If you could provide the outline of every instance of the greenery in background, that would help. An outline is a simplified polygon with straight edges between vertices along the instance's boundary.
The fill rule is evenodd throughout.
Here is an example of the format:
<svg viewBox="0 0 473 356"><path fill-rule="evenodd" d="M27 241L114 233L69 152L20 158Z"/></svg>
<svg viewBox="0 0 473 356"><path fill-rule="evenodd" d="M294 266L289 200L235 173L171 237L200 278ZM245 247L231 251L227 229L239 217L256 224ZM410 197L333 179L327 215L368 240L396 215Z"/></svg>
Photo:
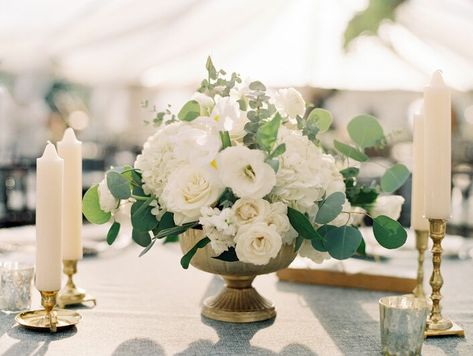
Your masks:
<svg viewBox="0 0 473 356"><path fill-rule="evenodd" d="M329 253L335 259L346 259L357 253L364 253L365 245L363 238L357 226L352 226L347 223L341 226L331 226L330 222L344 212L348 216L353 213L343 211L345 196L352 206L369 210L381 192L392 193L401 187L410 175L405 165L397 164L387 169L379 184L373 183L369 185L361 184L358 179L359 169L349 163L365 162L369 159L366 149L383 147L388 142L385 134L377 119L369 115L359 115L352 119L347 126L348 133L352 142L346 143L335 140L334 147L348 163L347 168L341 170L346 188L346 193L336 192L325 197L318 203L318 211L313 221L305 214L292 207L288 207L288 219L299 235L295 242L295 251L299 249L304 239L309 240L316 250ZM131 206L132 239L144 249L140 256L146 253L160 239L166 242L176 241L179 235L190 229L202 229L197 220L180 226L175 226L173 213L166 212L158 218L152 211L159 197L144 193L141 172L137 169L128 166L111 169L106 174L106 183L110 192L119 202L128 201ZM256 80L249 84L249 93L239 101L240 109L247 110L248 123L244 126L245 134L243 141L247 147L262 150L266 155L266 161L277 173L279 166L278 157L287 150L284 144L276 145L279 128L286 123L271 101L264 84ZM379 244L386 248L391 249L402 246L406 240L407 233L398 222L386 216L382 215L373 218L373 232ZM306 137L316 145L320 145L317 135L329 130L333 119L329 111L319 108L315 108L305 113L304 118L297 116L297 126ZM216 69L209 57L206 66L208 77L202 81L198 91L211 96L216 94L228 96L232 87L241 82L239 74L233 73L229 79L225 79L225 71ZM83 213L89 221L96 224L106 223L112 219L112 214L101 210L99 202L98 188L96 184L88 190L83 199ZM201 110L198 101L192 100L184 105L175 117L168 108L165 112L158 113L154 123L161 124L166 114L172 123L177 120L189 122L200 116ZM222 194L216 205L220 210L232 206L238 199L228 187ZM192 258L199 248L205 247L211 240L206 236L181 258L182 268L187 268ZM116 220L110 227L106 240L110 245L114 242L120 230L120 225ZM215 258L226 261L238 261L235 251L231 246L228 250ZM223 149L232 145L227 131L221 131L220 135Z"/></svg>

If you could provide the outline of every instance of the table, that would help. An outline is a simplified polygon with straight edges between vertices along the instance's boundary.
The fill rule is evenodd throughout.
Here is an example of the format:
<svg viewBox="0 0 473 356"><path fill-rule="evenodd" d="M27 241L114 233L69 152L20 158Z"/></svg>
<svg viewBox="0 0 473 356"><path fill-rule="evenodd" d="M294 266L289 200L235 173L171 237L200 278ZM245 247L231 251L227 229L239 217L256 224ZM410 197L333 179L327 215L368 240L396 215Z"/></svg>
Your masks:
<svg viewBox="0 0 473 356"><path fill-rule="evenodd" d="M205 319L200 316L200 305L205 298L216 293L223 286L219 278L192 268L186 271L179 264L180 252L176 245L157 245L146 256L138 258L140 248L135 246L98 258L85 259L79 266L78 284L97 296L97 308L80 308L83 319L76 328L56 334L31 332L15 325L14 315L0 314L0 354L5 356L32 355L190 355L378 355L380 348L377 300L387 293L293 284L278 281L275 275L259 276L254 283L261 294L276 302L278 314L276 320L246 325L228 324ZM425 355L473 355L473 260L446 260L443 266L446 283L444 287L444 313L464 326L468 338L427 339L423 349ZM36 294L36 305L40 300Z"/></svg>

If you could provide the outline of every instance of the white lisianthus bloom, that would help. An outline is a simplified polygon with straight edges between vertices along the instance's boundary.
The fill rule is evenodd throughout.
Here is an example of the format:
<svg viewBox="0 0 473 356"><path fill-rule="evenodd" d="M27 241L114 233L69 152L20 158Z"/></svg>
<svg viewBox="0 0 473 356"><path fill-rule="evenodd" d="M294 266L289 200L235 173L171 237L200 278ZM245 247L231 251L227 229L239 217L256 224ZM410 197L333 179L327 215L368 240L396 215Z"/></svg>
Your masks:
<svg viewBox="0 0 473 356"><path fill-rule="evenodd" d="M217 95L215 97L215 105L210 115L210 123L215 127L217 131L231 131L234 125L234 123L238 121L240 117L240 112L238 103L234 99L230 97L224 97Z"/></svg>
<svg viewBox="0 0 473 356"><path fill-rule="evenodd" d="M181 225L185 223L198 220L200 216L200 212L202 208L212 206L218 199L223 192L224 188L217 179L215 171L210 168L199 167L189 164L176 169L170 176L167 184L164 189L161 200L166 210L174 213L174 218L176 225Z"/></svg>
<svg viewBox="0 0 473 356"><path fill-rule="evenodd" d="M200 115L203 116L209 116L215 104L212 98L202 93L198 92L197 92L193 94L192 99L198 102L200 107Z"/></svg>
<svg viewBox="0 0 473 356"><path fill-rule="evenodd" d="M292 88L288 88L286 89L281 89L276 92L274 96L274 103L279 112L284 116L294 119L298 116L303 116L305 112L305 102L302 96L296 89Z"/></svg>
<svg viewBox="0 0 473 356"><path fill-rule="evenodd" d="M263 199L243 198L236 201L232 207L235 223L240 226L259 222L263 222L271 211L270 203Z"/></svg>
<svg viewBox="0 0 473 356"><path fill-rule="evenodd" d="M242 262L251 263L257 265L265 265L273 258L277 256L282 246L282 239L274 227L270 227L265 223L255 223L240 227L235 238L236 245L235 249L238 259Z"/></svg>
<svg viewBox="0 0 473 356"><path fill-rule="evenodd" d="M291 244L298 235L296 231L292 226L287 215L287 205L281 202L276 202L270 205L270 211L267 215L265 221L269 226L274 226L279 234L281 235L284 244Z"/></svg>
<svg viewBox="0 0 473 356"><path fill-rule="evenodd" d="M334 168L334 162L330 160L322 153L321 149L314 145L307 137L302 135L300 131L294 130L290 130L285 127L280 127L278 137L278 144L285 143L286 147L286 151L279 157L280 165L277 175L276 185L272 193L272 198L282 201L288 205L297 209L304 213L308 213L313 209L314 203L320 201L325 194L328 187L332 181Z"/></svg>
<svg viewBox="0 0 473 356"><path fill-rule="evenodd" d="M233 210L226 208L220 211L220 210L216 208L205 207L201 209L201 215L199 222L202 226L204 235L208 237L211 241L211 246L217 256L226 251L231 247L235 246L234 236L235 236L237 230L233 220Z"/></svg>
<svg viewBox="0 0 473 356"><path fill-rule="evenodd" d="M299 255L303 257L306 257L310 259L314 262L318 264L320 264L327 260L331 258L328 252L321 252L314 249L312 245L310 240L307 240L305 238L299 250Z"/></svg>
<svg viewBox="0 0 473 356"><path fill-rule="evenodd" d="M370 215L374 218L380 215L384 215L389 217L394 220L398 220L400 216L401 212L402 206L405 200L402 196L393 195L391 196L379 196L376 201L374 207L370 211Z"/></svg>
<svg viewBox="0 0 473 356"><path fill-rule="evenodd" d="M247 117L247 113L243 111L240 111L240 116L238 120L234 122L233 126L229 133L231 139L233 143L238 144L243 144L243 140L244 136L248 133L245 130L245 125L250 121Z"/></svg>
<svg viewBox="0 0 473 356"><path fill-rule="evenodd" d="M220 179L224 185L232 189L233 193L237 196L241 198L251 197L256 199L261 198L270 193L276 182L276 176L274 171L269 165L264 162L265 156L262 150L250 149L245 146L233 146L227 148L219 153L217 157L217 165Z"/></svg>
<svg viewBox="0 0 473 356"><path fill-rule="evenodd" d="M115 198L110 191L107 184L106 178L105 178L99 183L98 188L99 204L102 211L107 212L112 212L112 213L118 208L119 200L120 199Z"/></svg>

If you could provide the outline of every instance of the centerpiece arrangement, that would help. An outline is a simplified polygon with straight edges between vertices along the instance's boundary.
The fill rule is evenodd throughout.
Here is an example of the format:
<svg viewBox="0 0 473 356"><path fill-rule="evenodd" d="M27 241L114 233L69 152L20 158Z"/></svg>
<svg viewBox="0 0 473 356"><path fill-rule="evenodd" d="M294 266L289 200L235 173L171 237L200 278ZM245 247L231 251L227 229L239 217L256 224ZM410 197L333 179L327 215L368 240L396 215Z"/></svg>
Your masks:
<svg viewBox="0 0 473 356"><path fill-rule="evenodd" d="M324 109L308 107L300 93L292 88L269 91L261 81L243 81L236 72L229 76L222 70L216 70L209 57L206 66L208 74L193 97L175 114L169 109L157 113L151 123L158 127L156 133L148 139L134 165L109 169L102 182L90 188L83 198L83 213L89 221L97 224L112 223L106 239L110 245L114 242L126 215L131 217L133 241L144 247L143 256L159 239L166 242L179 240L184 254L181 260L182 267L187 268L191 264L202 270L223 276L227 285L220 295L205 301L203 315L214 319L238 322L247 322L271 318L276 314L273 304L258 294L251 284L256 275L273 272L288 266L298 253L319 262L329 258L346 259L357 253L364 254L365 243L357 226L365 215L371 217L374 234L379 244L390 249L402 246L408 235L398 222L382 213L379 202L400 205L403 201L390 202L384 193L392 193L402 185L410 174L401 163L388 168L379 183L363 184L358 180L360 162L368 161L366 149L384 146L388 140L377 120L369 115L360 115L351 120L347 127L352 143L348 144L337 141L330 147L324 147L319 137L331 127L332 115Z"/></svg>

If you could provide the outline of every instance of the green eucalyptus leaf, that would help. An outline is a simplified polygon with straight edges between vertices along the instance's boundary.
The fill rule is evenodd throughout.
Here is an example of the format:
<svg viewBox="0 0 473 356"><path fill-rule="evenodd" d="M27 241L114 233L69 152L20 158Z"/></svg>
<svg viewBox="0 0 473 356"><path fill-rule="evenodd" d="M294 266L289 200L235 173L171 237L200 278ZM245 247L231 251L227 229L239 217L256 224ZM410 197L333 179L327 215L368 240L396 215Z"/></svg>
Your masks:
<svg viewBox="0 0 473 356"><path fill-rule="evenodd" d="M346 259L352 256L356 251L360 244L362 240L362 236L358 229L354 227L350 226L341 226L331 230L327 232L325 245L327 249L329 254L334 258L340 260Z"/></svg>
<svg viewBox="0 0 473 356"><path fill-rule="evenodd" d="M335 192L330 195L324 200L320 203L318 211L315 218L315 222L319 224L326 224L333 220L341 213L343 204L345 203L345 194L341 192Z"/></svg>
<svg viewBox="0 0 473 356"><path fill-rule="evenodd" d="M123 200L128 199L131 195L131 191L129 182L127 178L121 174L114 171L109 171L106 176L108 188L112 194L116 199Z"/></svg>
<svg viewBox="0 0 473 356"><path fill-rule="evenodd" d="M406 241L407 237L407 233L400 223L384 215L380 215L373 219L373 229L374 235L379 244L384 247L388 249L395 249L401 247Z"/></svg>
<svg viewBox="0 0 473 356"><path fill-rule="evenodd" d="M191 260L197 251L199 249L205 247L209 242L210 244L210 239L207 237L205 237L198 242L182 257L180 262L182 267L186 270L188 268Z"/></svg>
<svg viewBox="0 0 473 356"><path fill-rule="evenodd" d="M337 150L344 155L355 160L360 162L364 162L368 160L368 156L362 151L356 148L340 142L336 140L334 140L334 145Z"/></svg>
<svg viewBox="0 0 473 356"><path fill-rule="evenodd" d="M198 225L198 222L191 222L189 223L184 224L181 226L176 226L160 230L154 237L157 239L163 238L169 235L178 235L183 233L189 229L194 227Z"/></svg>
<svg viewBox="0 0 473 356"><path fill-rule="evenodd" d="M212 258L228 262L234 262L239 261L238 256L237 258L236 252L234 247L228 247L230 248L226 251L225 251L218 256Z"/></svg>
<svg viewBox="0 0 473 356"><path fill-rule="evenodd" d="M349 167L340 171L340 172L344 178L344 179L357 177L359 173L359 168L353 167Z"/></svg>
<svg viewBox="0 0 473 356"><path fill-rule="evenodd" d="M322 133L328 131L333 121L333 119L331 113L327 110L319 108L314 108L310 113L307 118L307 121L315 124L321 134Z"/></svg>
<svg viewBox="0 0 473 356"><path fill-rule="evenodd" d="M153 246L157 240L153 239L142 251L139 255L139 257L141 257L149 251Z"/></svg>
<svg viewBox="0 0 473 356"><path fill-rule="evenodd" d="M165 237L163 241L163 244L174 243L179 241L179 236L177 235L169 235ZM155 239L154 241L156 241Z"/></svg>
<svg viewBox="0 0 473 356"><path fill-rule="evenodd" d="M214 80L217 79L217 72L215 67L214 66L210 56L207 58L206 67L206 68L209 74L209 77Z"/></svg>
<svg viewBox="0 0 473 356"><path fill-rule="evenodd" d="M157 217L150 212L154 208L149 205L148 201L137 200L131 207L131 221L133 229L141 231L148 231L153 230L157 225L158 227L159 221L155 218Z"/></svg>
<svg viewBox="0 0 473 356"><path fill-rule="evenodd" d="M279 167L280 163L279 160L275 159L270 159L266 161L267 164L271 166L276 173L278 172Z"/></svg>
<svg viewBox="0 0 473 356"><path fill-rule="evenodd" d="M243 98L242 98L238 100L237 101L239 105L239 109L242 111L246 111L248 107L248 105L245 99Z"/></svg>
<svg viewBox="0 0 473 356"><path fill-rule="evenodd" d="M286 147L285 143L281 143L283 144L278 145L271 154L271 157L274 158L275 158L285 153L286 149Z"/></svg>
<svg viewBox="0 0 473 356"><path fill-rule="evenodd" d="M182 121L192 121L197 118L200 114L200 107L199 103L195 100L190 100L182 107L178 114L178 118Z"/></svg>
<svg viewBox="0 0 473 356"><path fill-rule="evenodd" d="M371 147L375 146L381 142L385 136L384 135L383 129L376 118L370 115L359 115L352 119L349 123L347 127L348 132L352 140L359 146L364 149L364 148Z"/></svg>
<svg viewBox="0 0 473 356"><path fill-rule="evenodd" d="M298 233L301 236L305 239L313 240L314 239L322 239L322 237L314 228L306 216L294 208L288 207L288 212L287 214L290 222L293 227Z"/></svg>
<svg viewBox="0 0 473 356"><path fill-rule="evenodd" d="M356 252L360 255L362 256L366 256L366 244L364 240L363 238Z"/></svg>
<svg viewBox="0 0 473 356"><path fill-rule="evenodd" d="M300 248L304 240L304 237L302 235L298 235L295 241L294 251L297 252Z"/></svg>
<svg viewBox="0 0 473 356"><path fill-rule="evenodd" d="M326 237L329 231L330 231L337 228L336 226L330 225L322 225L317 231L322 237L321 241L316 239L312 240L311 239L311 243L314 248L315 249L321 252L327 252L326 243Z"/></svg>
<svg viewBox="0 0 473 356"><path fill-rule="evenodd" d="M401 187L406 181L409 177L410 173L406 166L402 164L395 164L387 170L384 174L381 179L381 187L383 191L387 193L391 193L395 191Z"/></svg>
<svg viewBox="0 0 473 356"><path fill-rule="evenodd" d="M174 222L174 214L170 212L165 212L161 218L161 219L159 222L156 232L157 233L163 230L172 228L176 227L175 223Z"/></svg>
<svg viewBox="0 0 473 356"><path fill-rule="evenodd" d="M111 212L105 212L100 208L98 190L98 186L97 184L88 189L83 198L83 206L82 210L84 215L89 222L95 224L102 224L106 223L110 220L111 216Z"/></svg>
<svg viewBox="0 0 473 356"><path fill-rule="evenodd" d="M260 126L257 131L256 136L256 141L259 146L265 151L270 152L277 139L278 131L282 121L281 117L278 112L273 119Z"/></svg>
<svg viewBox="0 0 473 356"><path fill-rule="evenodd" d="M249 84L249 88L252 90L259 91L265 91L266 89L266 88L262 82L258 81L254 81Z"/></svg>
<svg viewBox="0 0 473 356"><path fill-rule="evenodd" d="M116 222L114 222L111 226L107 234L107 236L106 240L108 244L108 245L112 245L113 243L116 239L120 230L120 223Z"/></svg>
<svg viewBox="0 0 473 356"><path fill-rule="evenodd" d="M149 231L141 231L134 228L133 227L132 234L132 238L134 242L143 247L146 247L152 243L151 237Z"/></svg>

